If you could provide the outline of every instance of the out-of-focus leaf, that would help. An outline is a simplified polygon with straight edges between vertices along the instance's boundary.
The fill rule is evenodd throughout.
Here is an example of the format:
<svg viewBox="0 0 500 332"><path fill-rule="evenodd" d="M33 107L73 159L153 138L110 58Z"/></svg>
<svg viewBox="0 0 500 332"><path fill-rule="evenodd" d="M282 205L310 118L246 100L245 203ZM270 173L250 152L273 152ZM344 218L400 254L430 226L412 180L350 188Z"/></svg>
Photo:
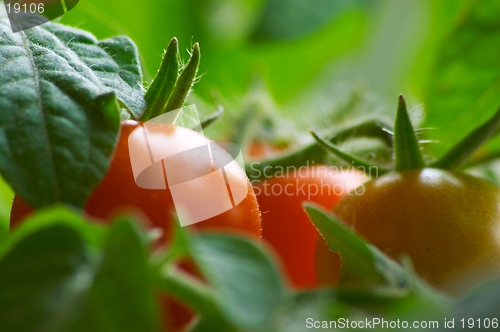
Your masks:
<svg viewBox="0 0 500 332"><path fill-rule="evenodd" d="M498 91L500 87L500 50L497 46L500 42L500 2L493 0L474 1L465 15L458 20L458 24L448 37L442 43L436 59L426 94L426 99L428 114L425 126L439 129L428 132L429 138L441 142L430 146L436 155L441 155L474 128L487 120L500 105L500 95Z"/></svg>
<svg viewBox="0 0 500 332"><path fill-rule="evenodd" d="M14 193L8 184L0 176L0 246L3 242L8 236L9 230L9 226L10 212L14 195Z"/></svg>
<svg viewBox="0 0 500 332"><path fill-rule="evenodd" d="M415 275L410 269L399 264L388 257L374 246L367 243L351 231L339 220L332 214L327 212L322 208L312 203L304 203L305 208L312 222L325 240L332 251L339 252L342 259L342 264L340 278L340 287L367 287L369 291L378 294L400 297L411 296L426 303L430 306L441 307L446 301L445 297L433 289Z"/></svg>
<svg viewBox="0 0 500 332"><path fill-rule="evenodd" d="M254 39L263 40L292 39L305 35L324 25L346 10L351 8L368 4L368 1L360 0L338 0L334 1L328 0L268 0L266 4L261 18L253 35Z"/></svg>
<svg viewBox="0 0 500 332"><path fill-rule="evenodd" d="M133 332L138 331L156 331L156 316L154 300L150 286L146 261L145 240L137 229L136 225L130 220L123 218L117 220L110 231L106 244L103 250L93 282L86 299L80 318L72 324L70 330L83 332L94 331L98 332L125 331Z"/></svg>
<svg viewBox="0 0 500 332"><path fill-rule="evenodd" d="M316 290L306 291L293 294L286 303L276 314L270 326L265 329L265 331L273 332L275 331L298 332L303 332L306 325L309 320L316 321L330 320L328 313L330 305L336 300L335 295L335 291L332 289L318 289ZM337 303L338 307L343 306L341 303Z"/></svg>
<svg viewBox="0 0 500 332"><path fill-rule="evenodd" d="M477 319L480 318L483 325L485 317L491 321L494 317L500 320L500 299L499 295L500 291L500 280L491 280L480 285L470 291L458 304L456 314L457 319L466 318L466 319L471 318L475 320L474 325L478 329L478 324ZM467 328L467 321L466 326Z"/></svg>
<svg viewBox="0 0 500 332"><path fill-rule="evenodd" d="M54 206L38 210L36 214L28 216L15 230L10 236L9 241L0 244L0 258L19 242L32 233L40 231L42 229L58 225L71 228L78 232L80 236L84 239L87 244L97 248L102 246L106 233L103 226L96 223L92 223L85 219L80 215L68 208L63 206Z"/></svg>
<svg viewBox="0 0 500 332"><path fill-rule="evenodd" d="M227 319L236 327L253 330L261 328L267 324L275 311L283 302L285 298L285 289L277 268L269 256L260 246L250 239L218 234L204 234L196 236L191 239L191 254L205 277L215 289L218 295L218 306Z"/></svg>
<svg viewBox="0 0 500 332"><path fill-rule="evenodd" d="M337 220L330 214L312 204L305 204L305 208L312 222L326 241L331 250L339 252L342 258L341 279L341 283L345 284L368 285L384 284L385 280L384 276L376 268L377 260L369 245L364 242L347 229L346 226ZM405 280L401 286L404 286ZM395 279L399 279L398 275Z"/></svg>
<svg viewBox="0 0 500 332"><path fill-rule="evenodd" d="M84 299L85 293L92 280L93 265L83 240L75 230L67 226L61 225L55 225L35 231L24 238L4 256L0 262L0 326L3 331L33 331L60 332L67 331L66 326L78 313L79 307Z"/></svg>
<svg viewBox="0 0 500 332"><path fill-rule="evenodd" d="M68 210L60 207L42 211L24 221L1 248L0 253L0 327L6 331L79 332L156 331L156 314L146 266L145 238L136 228L132 222L126 219L119 219L107 233L102 227L94 225Z"/></svg>

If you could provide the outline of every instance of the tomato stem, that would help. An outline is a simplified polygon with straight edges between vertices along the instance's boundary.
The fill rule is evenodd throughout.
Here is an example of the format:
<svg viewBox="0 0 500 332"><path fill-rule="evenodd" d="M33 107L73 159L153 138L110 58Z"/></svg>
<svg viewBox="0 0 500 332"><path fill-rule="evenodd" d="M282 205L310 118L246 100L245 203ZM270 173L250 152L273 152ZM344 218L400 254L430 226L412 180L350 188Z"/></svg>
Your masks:
<svg viewBox="0 0 500 332"><path fill-rule="evenodd" d="M399 95L397 112L394 129L395 129L394 137L395 171L400 171L425 168L425 164L421 153L420 148L415 132L408 114L406 103L403 96Z"/></svg>
<svg viewBox="0 0 500 332"><path fill-rule="evenodd" d="M166 264L159 269L159 273L157 277L156 287L161 291L171 295L184 303L203 316L221 316L217 308L215 299L216 295L213 289L209 286L199 281L194 277L171 264Z"/></svg>
<svg viewBox="0 0 500 332"><path fill-rule="evenodd" d="M141 118L141 120L146 121L159 115L162 113L175 86L178 77L180 64L178 42L176 38L173 38L170 42L164 54L160 68L156 76L147 91L145 96L147 107L145 112Z"/></svg>
<svg viewBox="0 0 500 332"><path fill-rule="evenodd" d="M314 131L309 131L319 146L328 152L332 153L339 158L363 171L369 175L373 175L373 169L377 169L376 175L382 175L390 172L390 170L374 165L364 161L357 157L347 153L343 152L330 142L319 137Z"/></svg>
<svg viewBox="0 0 500 332"><path fill-rule="evenodd" d="M208 128L210 126L216 122L220 119L221 119L224 114L224 110L223 106L219 105L216 112L213 113L209 115L202 119L200 124L202 129Z"/></svg>
<svg viewBox="0 0 500 332"><path fill-rule="evenodd" d="M256 163L250 163L246 168L248 177L252 180L261 178L264 170L269 169L272 171L285 167L293 166L296 167L318 164L324 164L327 160L327 152L317 144L313 142L299 149L275 158L263 160ZM348 139L355 137L369 137L378 138L385 142L387 145L391 146L393 141L392 137L392 133L388 125L372 119L348 127L337 131L327 136L326 140L334 144L338 144L343 142Z"/></svg>

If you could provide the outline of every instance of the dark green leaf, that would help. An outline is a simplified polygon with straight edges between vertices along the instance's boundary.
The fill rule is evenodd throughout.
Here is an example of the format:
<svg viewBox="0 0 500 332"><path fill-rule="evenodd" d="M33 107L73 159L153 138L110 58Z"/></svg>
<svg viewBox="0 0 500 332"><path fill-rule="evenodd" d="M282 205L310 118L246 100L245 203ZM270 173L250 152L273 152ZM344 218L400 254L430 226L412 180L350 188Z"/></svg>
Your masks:
<svg viewBox="0 0 500 332"><path fill-rule="evenodd" d="M397 112L394 129L394 143L395 165L395 170L400 171L424 168L425 164L421 153L419 144L413 127L409 117L405 101L402 95L399 96Z"/></svg>
<svg viewBox="0 0 500 332"><path fill-rule="evenodd" d="M74 39L67 43L50 31L59 29L50 23L19 33L11 33L6 19L0 19L0 74L1 79L0 104L0 171L15 191L33 207L40 207L60 202L82 207L93 189L99 182L105 173L119 133L120 113L110 88L103 84L100 77L68 44L85 49L80 52L96 63L107 63L112 58L98 46L91 43L91 35L72 29ZM61 28L65 35L71 33Z"/></svg>
<svg viewBox="0 0 500 332"><path fill-rule="evenodd" d="M241 329L257 329L267 325L275 310L283 303L285 292L283 284L277 268L269 256L260 246L250 239L236 237L225 235L209 234L197 235L191 239L191 253L195 261L205 277L215 289L219 299L218 306L228 320Z"/></svg>
<svg viewBox="0 0 500 332"><path fill-rule="evenodd" d="M468 11L457 20L457 24L448 37L441 43L431 76L427 81L430 82L426 95L426 104L428 111L425 127L430 127L439 129L428 132L429 138L441 142L431 146L436 154L440 156L473 129L490 118L500 105L500 96L498 92L500 85L500 50L497 46L500 42L500 2L493 0L472 1Z"/></svg>
<svg viewBox="0 0 500 332"><path fill-rule="evenodd" d="M82 331L155 331L156 322L154 305L146 265L145 239L130 221L122 219L115 224L107 235L101 226L95 225L66 209L58 207L44 210L27 219L11 236L8 243L0 248L0 326L9 331L31 331L35 330L51 332Z"/></svg>
<svg viewBox="0 0 500 332"><path fill-rule="evenodd" d="M123 218L117 220L111 229L90 290L86 297L86 301L80 317L72 326L70 330L83 332L92 331L101 332L124 331L156 331L156 310L148 275L146 260L145 238L141 235L134 223L127 219Z"/></svg>
<svg viewBox="0 0 500 332"><path fill-rule="evenodd" d="M133 118L139 118L142 114L146 106L142 84L142 74L137 47L132 40L124 36L120 36L101 41L99 41L89 33L73 28L58 24L48 24L43 27L55 36L80 58L95 74L103 85L113 89L118 97L126 106L130 112Z"/></svg>
<svg viewBox="0 0 500 332"><path fill-rule="evenodd" d="M68 323L78 315L80 306L84 299L85 293L92 281L93 266L83 240L75 230L63 225L55 225L43 229L39 229L20 240L0 261L0 326L3 331L25 331L64 332Z"/></svg>

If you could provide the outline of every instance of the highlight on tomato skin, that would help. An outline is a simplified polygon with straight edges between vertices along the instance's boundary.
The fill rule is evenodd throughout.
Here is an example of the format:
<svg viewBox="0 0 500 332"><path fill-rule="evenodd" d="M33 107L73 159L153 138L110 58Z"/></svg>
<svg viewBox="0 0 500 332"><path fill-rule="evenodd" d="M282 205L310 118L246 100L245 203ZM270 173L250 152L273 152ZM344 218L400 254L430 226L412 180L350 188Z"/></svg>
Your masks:
<svg viewBox="0 0 500 332"><path fill-rule="evenodd" d="M343 170L339 168L322 165L298 168L285 175L259 181L252 181L262 214L262 239L273 249L280 260L285 273L294 287L299 289L314 288L320 285L316 273L316 249L317 243L320 239L319 233L310 221L302 206L303 202L312 201L328 209L332 209L340 199L367 180L366 176L362 172L354 170Z"/></svg>
<svg viewBox="0 0 500 332"><path fill-rule="evenodd" d="M133 177L129 153L129 143L128 139L131 132L139 126L141 122L131 121L123 121L119 140L117 145L109 168L103 180L93 192L85 205L85 213L94 218L99 222L106 223L112 220L117 214L136 211L146 216L150 227L160 228L163 233L157 245L161 246L167 243L172 239L175 222L174 217L174 206L171 193L168 189L158 190L144 189L137 186ZM247 187L249 192L242 202L230 210L204 221L188 226L191 230L202 231L212 230L224 233L233 233L247 236L260 243L261 238L261 220L259 207L252 186L243 171L240 176L232 179ZM161 296L164 312L163 316L172 329L182 329L194 315L183 305L169 300L167 296ZM16 194L12 205L10 223L12 229L21 224L24 218L34 211ZM209 142L207 138L194 132L181 131L187 140L192 139L189 135L197 135L196 139L203 139ZM197 274L193 264L189 262L182 262L182 267L191 272Z"/></svg>
<svg viewBox="0 0 500 332"><path fill-rule="evenodd" d="M403 254L409 256L416 272L433 286L453 296L460 296L475 285L490 278L500 276L500 189L487 181L467 174L430 168L408 171L392 172L365 184L365 191L363 195L353 195L343 198L333 209L338 217L362 236L393 259L400 260ZM321 267L327 266L337 267L331 263L331 256L325 248L326 244L318 248L317 255L318 273L325 284L336 284L331 271Z"/></svg>

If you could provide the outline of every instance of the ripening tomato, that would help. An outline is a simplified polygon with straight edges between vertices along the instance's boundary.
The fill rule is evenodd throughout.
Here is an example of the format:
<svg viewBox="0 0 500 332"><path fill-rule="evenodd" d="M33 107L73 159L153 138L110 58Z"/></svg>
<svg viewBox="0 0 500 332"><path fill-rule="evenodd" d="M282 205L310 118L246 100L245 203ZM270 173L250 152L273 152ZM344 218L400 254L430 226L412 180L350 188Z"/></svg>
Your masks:
<svg viewBox="0 0 500 332"><path fill-rule="evenodd" d="M299 288L312 288L318 286L315 268L315 252L319 234L308 218L301 203L311 201L329 209L333 208L338 201L351 190L366 181L366 177L362 172L349 170L343 171L334 167L319 165L310 167L302 167L260 182L253 181L256 195L262 212L263 238L274 249L294 287Z"/></svg>
<svg viewBox="0 0 500 332"><path fill-rule="evenodd" d="M108 222L117 214L121 212L137 210L146 215L152 226L163 230L162 243L170 242L174 227L173 211L174 207L170 190L166 189L143 189L136 184L129 155L129 136L141 123L133 121L123 121L121 129L120 137L108 171L102 181L89 198L85 207L85 213L103 222ZM227 179L231 184L247 190L246 197L237 205L231 209L221 214L188 227L204 230L209 229L225 232L235 232L242 233L260 241L261 233L261 226L260 213L254 191L243 170L233 168L231 172L226 172ZM166 135L179 135L179 144L183 144L193 140L209 142L206 137L188 129L171 126L171 130L167 132L162 131L149 138L149 145L153 144L152 140L164 140ZM15 227L33 210L17 195L13 203L11 214L11 226ZM165 309L165 315L171 315L172 310L176 313L171 319L173 327L166 330L176 329L185 324L192 315L176 306L174 309ZM179 169L188 168L195 171L199 163L191 163L187 165L178 165ZM206 183L198 183L199 190L210 188L211 183L207 181ZM173 302L169 301L162 301L166 308L171 306ZM167 146L169 148L182 150L182 146ZM137 134L134 139L142 139ZM190 188L196 192L198 188Z"/></svg>
<svg viewBox="0 0 500 332"><path fill-rule="evenodd" d="M362 195L350 195L341 200L334 209L337 216L370 242L394 259L400 259L403 254L410 258L417 273L434 286L453 295L460 295L474 285L488 278L500 275L500 189L489 182L466 174L430 168L390 173L368 182ZM327 265L328 258L318 252L318 265Z"/></svg>

